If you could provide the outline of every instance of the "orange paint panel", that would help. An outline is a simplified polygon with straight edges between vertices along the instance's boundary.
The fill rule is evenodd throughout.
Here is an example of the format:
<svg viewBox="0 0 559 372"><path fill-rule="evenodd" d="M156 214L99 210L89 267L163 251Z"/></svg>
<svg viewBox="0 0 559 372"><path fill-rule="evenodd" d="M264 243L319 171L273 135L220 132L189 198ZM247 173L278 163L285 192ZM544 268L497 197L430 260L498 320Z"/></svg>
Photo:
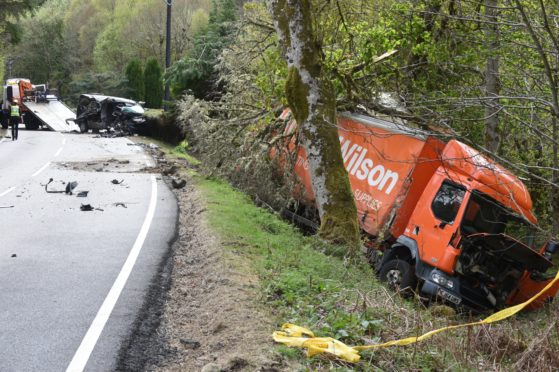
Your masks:
<svg viewBox="0 0 559 372"><path fill-rule="evenodd" d="M403 203L407 190L407 179L416 164L417 158L425 144L424 140L401 133L393 132L388 128L368 123L362 122L357 119L348 117L339 117L338 125L342 155L354 195L357 207L359 219L363 229L370 234L377 235L389 218L394 209ZM295 170L306 190L306 195L309 200L314 199L308 163L305 151L299 146ZM295 124L294 120L287 126L285 134L292 130Z"/></svg>

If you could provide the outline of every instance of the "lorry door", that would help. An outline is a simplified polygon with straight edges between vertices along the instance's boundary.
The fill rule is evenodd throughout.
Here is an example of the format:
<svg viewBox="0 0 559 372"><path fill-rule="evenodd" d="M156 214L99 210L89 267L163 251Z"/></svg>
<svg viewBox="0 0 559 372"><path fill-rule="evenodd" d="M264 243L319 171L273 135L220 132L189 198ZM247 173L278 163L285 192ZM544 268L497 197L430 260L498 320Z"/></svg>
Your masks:
<svg viewBox="0 0 559 372"><path fill-rule="evenodd" d="M460 184L448 178L448 174L444 175L437 172L432 179L418 202L404 234L417 241L420 259L426 263L450 274L454 273L454 268L459 251L451 243L459 232L460 217L464 212L467 197L466 188Z"/></svg>

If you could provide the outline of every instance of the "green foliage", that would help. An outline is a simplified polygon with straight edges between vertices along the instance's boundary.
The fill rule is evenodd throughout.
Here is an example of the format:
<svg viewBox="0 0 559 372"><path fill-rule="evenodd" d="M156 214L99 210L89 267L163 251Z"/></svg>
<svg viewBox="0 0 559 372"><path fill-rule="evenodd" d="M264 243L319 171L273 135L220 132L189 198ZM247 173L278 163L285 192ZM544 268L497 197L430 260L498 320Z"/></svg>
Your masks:
<svg viewBox="0 0 559 372"><path fill-rule="evenodd" d="M70 62L67 57L68 49L64 41L64 13L70 0L49 0L38 11L34 17L25 20L21 42L11 50L10 56L13 61L13 75L28 78L37 83L50 83L51 86L63 91L69 80Z"/></svg>
<svg viewBox="0 0 559 372"><path fill-rule="evenodd" d="M20 16L42 4L45 0L3 0L0 4L0 36L7 39L10 42L15 44L21 41L22 28L18 22ZM2 52L5 45L0 45L0 52Z"/></svg>
<svg viewBox="0 0 559 372"><path fill-rule="evenodd" d="M130 89L131 98L137 101L143 100L145 90L144 81L144 74L142 68L141 62L136 59L130 61L126 67L125 72L128 81L128 85Z"/></svg>
<svg viewBox="0 0 559 372"><path fill-rule="evenodd" d="M80 94L89 93L95 93L114 96L127 97L129 94L128 82L126 78L123 74L108 72L103 73L87 73L77 76L69 83L67 91L64 97L67 101L73 104L76 104Z"/></svg>
<svg viewBox="0 0 559 372"><path fill-rule="evenodd" d="M237 18L234 0L213 0L208 26L197 33L194 38L192 48L184 58L172 65L166 75L166 79L171 85L172 91L175 96L179 96L189 89L198 98L215 98L218 79L215 67L220 53L231 43L234 29L234 22Z"/></svg>
<svg viewBox="0 0 559 372"><path fill-rule="evenodd" d="M151 108L161 108L162 104L163 96L163 91L162 70L156 58L150 58L146 63L144 74L145 93L145 97L146 107Z"/></svg>

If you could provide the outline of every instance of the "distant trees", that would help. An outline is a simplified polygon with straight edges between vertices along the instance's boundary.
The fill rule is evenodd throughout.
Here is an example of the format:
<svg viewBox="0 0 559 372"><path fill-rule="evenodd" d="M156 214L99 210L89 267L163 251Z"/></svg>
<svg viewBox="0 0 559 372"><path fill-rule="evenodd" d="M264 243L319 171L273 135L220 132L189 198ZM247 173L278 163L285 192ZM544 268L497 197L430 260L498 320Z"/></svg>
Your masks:
<svg viewBox="0 0 559 372"><path fill-rule="evenodd" d="M153 108L161 108L162 104L163 96L163 91L162 70L157 59L156 58L152 58L147 61L144 72L145 97L146 107Z"/></svg>
<svg viewBox="0 0 559 372"><path fill-rule="evenodd" d="M143 100L145 92L144 78L144 74L141 63L138 59L132 59L128 64L125 70L125 74L128 81L128 85L130 89L130 94L132 99L139 101Z"/></svg>
<svg viewBox="0 0 559 372"><path fill-rule="evenodd" d="M215 92L218 79L217 72L215 68L221 53L234 39L234 22L237 18L234 0L212 0L212 9L209 18L208 25L195 34L192 46L185 57L173 64L167 73L166 79L170 82L172 91L175 96L180 96L184 91L189 90L198 98L205 99L214 99L219 97Z"/></svg>
<svg viewBox="0 0 559 372"><path fill-rule="evenodd" d="M54 87L61 89L70 81L70 72L72 60L68 58L69 51L64 39L64 13L68 4L68 0L49 0L43 7L39 8L34 17L25 19L23 30L23 37L17 46L13 47L13 52L9 54L13 62L13 75L28 78L37 83L49 83Z"/></svg>
<svg viewBox="0 0 559 372"><path fill-rule="evenodd" d="M9 37L8 41L15 42L19 41L19 37L21 36L21 27L18 26L16 18L25 12L30 10L44 2L44 0L4 0L0 2L0 35L3 39L7 36ZM4 46L0 45L0 50Z"/></svg>
<svg viewBox="0 0 559 372"><path fill-rule="evenodd" d="M28 77L35 81L48 81L50 85L58 87L63 95L73 94L73 89L77 85L90 86L89 77L98 74L117 74L116 81L121 82L125 76L123 68L132 60L136 59L143 63L149 58L155 56L163 64L165 52L165 2L160 0L12 0L0 1L0 34L4 41L10 40L11 35L20 38L21 44L17 47L10 47L9 42L0 45L0 64L5 56L13 60L19 76ZM173 20L172 59L175 61L183 57L191 47L194 34L207 26L212 0L173 0ZM108 85L96 92L118 91L109 80L101 79ZM27 11L32 6L41 3L38 11L33 13ZM21 14L20 20L9 18L13 13ZM69 86L73 80L79 83Z"/></svg>

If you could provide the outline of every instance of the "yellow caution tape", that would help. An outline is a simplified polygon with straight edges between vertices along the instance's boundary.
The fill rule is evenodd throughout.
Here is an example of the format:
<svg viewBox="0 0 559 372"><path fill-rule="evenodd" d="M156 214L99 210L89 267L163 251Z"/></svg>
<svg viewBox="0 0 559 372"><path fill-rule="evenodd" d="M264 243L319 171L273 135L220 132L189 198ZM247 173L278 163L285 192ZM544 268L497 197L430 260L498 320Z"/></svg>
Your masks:
<svg viewBox="0 0 559 372"><path fill-rule="evenodd" d="M378 348L383 348L393 346L402 346L411 344L422 341L429 338L438 333L448 330L484 324L488 324L503 320L514 315L526 307L559 281L559 271L554 279L549 283L539 292L534 296L526 301L517 305L507 308L495 313L480 321L445 327L430 331L420 336L407 338L385 342L380 344L357 346L349 346L335 339L328 337L315 337L313 332L303 327L287 323L282 326L282 331L277 331L273 333L273 338L276 342L285 344L290 347L306 348L308 357L320 354L324 354L341 359L348 362L355 363L360 360L359 351Z"/></svg>

